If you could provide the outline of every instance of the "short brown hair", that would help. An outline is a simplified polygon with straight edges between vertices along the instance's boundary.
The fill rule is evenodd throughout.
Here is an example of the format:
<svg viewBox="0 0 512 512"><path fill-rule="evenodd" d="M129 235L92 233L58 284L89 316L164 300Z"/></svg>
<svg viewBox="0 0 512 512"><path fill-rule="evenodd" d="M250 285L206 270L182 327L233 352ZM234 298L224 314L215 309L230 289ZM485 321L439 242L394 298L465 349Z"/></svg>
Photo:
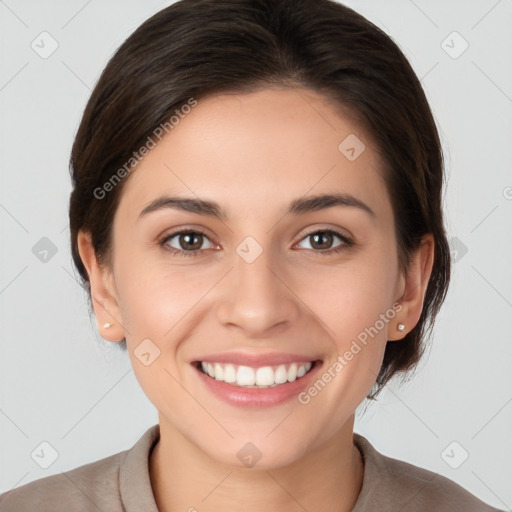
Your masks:
<svg viewBox="0 0 512 512"><path fill-rule="evenodd" d="M450 252L443 224L442 197L444 162L436 125L420 82L403 53L388 35L354 10L332 0L181 0L162 10L147 20L120 46L103 71L86 106L71 152L70 165L73 188L69 207L72 257L91 301L88 275L77 250L78 230L88 231L100 262L109 263L113 219L126 177L101 198L95 194L130 158L153 132L192 97L199 100L213 94L227 92L244 93L276 85L306 87L323 94L336 105L352 114L374 138L385 166L385 181L393 207L400 268L407 271L413 250L418 248L422 235L432 233L435 244L435 257L421 316L416 326L399 342L388 342L380 372L369 396L373 399L392 375L414 369L422 355L436 316L446 295L450 278Z"/></svg>

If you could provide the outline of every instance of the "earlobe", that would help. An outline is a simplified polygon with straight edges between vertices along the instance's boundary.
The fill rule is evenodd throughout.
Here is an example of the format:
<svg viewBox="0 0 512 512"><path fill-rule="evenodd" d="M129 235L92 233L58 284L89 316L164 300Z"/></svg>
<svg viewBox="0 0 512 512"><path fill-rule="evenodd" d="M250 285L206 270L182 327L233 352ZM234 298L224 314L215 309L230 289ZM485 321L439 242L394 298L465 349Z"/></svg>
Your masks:
<svg viewBox="0 0 512 512"><path fill-rule="evenodd" d="M103 338L109 341L122 341L125 335L124 328L122 327L120 310L117 298L113 291L111 270L107 268L99 263L91 239L90 233L79 231L77 239L77 243L79 254L88 274L91 290L92 303L97 320L99 333Z"/></svg>
<svg viewBox="0 0 512 512"><path fill-rule="evenodd" d="M405 278L404 290L402 296L396 300L403 306L397 318L398 325L395 332L389 337L389 341L400 340L406 336L407 332L412 330L419 320L422 312L426 290L432 271L434 259L434 240L432 234L430 233L423 236L419 247L412 257L410 268Z"/></svg>

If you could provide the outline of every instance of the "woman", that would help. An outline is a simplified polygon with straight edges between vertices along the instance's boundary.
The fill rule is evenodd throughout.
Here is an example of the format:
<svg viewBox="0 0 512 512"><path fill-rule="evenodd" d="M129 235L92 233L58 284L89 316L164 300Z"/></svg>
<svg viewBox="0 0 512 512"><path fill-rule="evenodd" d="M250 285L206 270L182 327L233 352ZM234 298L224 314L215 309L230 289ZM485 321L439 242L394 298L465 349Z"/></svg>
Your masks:
<svg viewBox="0 0 512 512"><path fill-rule="evenodd" d="M447 478L379 453L366 438L353 432L355 408L367 397L374 398L391 378L416 367L448 287L451 263L442 214L443 161L438 132L421 86L405 57L388 36L356 12L330 0L181 0L151 17L126 40L105 68L85 110L71 154L73 187L70 203L71 255L90 295L101 336L126 348L139 384L158 410L159 420L131 449L58 475L37 480L1 495L0 510L211 511L237 506L249 512L264 510L352 511L495 510Z"/></svg>

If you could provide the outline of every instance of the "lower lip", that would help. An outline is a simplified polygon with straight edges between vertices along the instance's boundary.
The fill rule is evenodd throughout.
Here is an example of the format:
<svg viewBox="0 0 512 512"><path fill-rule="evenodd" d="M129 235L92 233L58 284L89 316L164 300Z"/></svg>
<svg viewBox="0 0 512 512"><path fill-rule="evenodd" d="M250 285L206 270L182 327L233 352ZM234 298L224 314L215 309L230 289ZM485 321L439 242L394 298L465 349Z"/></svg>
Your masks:
<svg viewBox="0 0 512 512"><path fill-rule="evenodd" d="M300 392L309 386L322 365L322 361L316 361L314 365L308 373L302 377L292 382L288 382L271 388L249 388L232 385L225 382L215 380L199 370L196 366L192 365L195 370L210 391L222 400L232 405L239 407L247 407L260 408L274 406L280 404L298 396Z"/></svg>

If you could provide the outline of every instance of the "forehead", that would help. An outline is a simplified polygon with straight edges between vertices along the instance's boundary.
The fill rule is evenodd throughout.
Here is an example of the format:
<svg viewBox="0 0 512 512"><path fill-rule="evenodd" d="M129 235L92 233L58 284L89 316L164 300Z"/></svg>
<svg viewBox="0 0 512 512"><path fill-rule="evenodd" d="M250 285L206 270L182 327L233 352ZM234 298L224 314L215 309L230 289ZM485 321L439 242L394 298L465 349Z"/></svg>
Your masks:
<svg viewBox="0 0 512 512"><path fill-rule="evenodd" d="M381 163L374 143L360 125L342 114L328 99L309 89L276 89L272 88L244 94L221 94L202 99L187 114L183 114L170 132L145 156L132 173L124 188L119 209L123 209L125 214L135 216L149 201L166 194L213 199L223 205L228 214L241 209L246 216L264 208L280 207L293 199L309 194L344 192L354 195L378 210L389 208L385 185L381 176Z"/></svg>

